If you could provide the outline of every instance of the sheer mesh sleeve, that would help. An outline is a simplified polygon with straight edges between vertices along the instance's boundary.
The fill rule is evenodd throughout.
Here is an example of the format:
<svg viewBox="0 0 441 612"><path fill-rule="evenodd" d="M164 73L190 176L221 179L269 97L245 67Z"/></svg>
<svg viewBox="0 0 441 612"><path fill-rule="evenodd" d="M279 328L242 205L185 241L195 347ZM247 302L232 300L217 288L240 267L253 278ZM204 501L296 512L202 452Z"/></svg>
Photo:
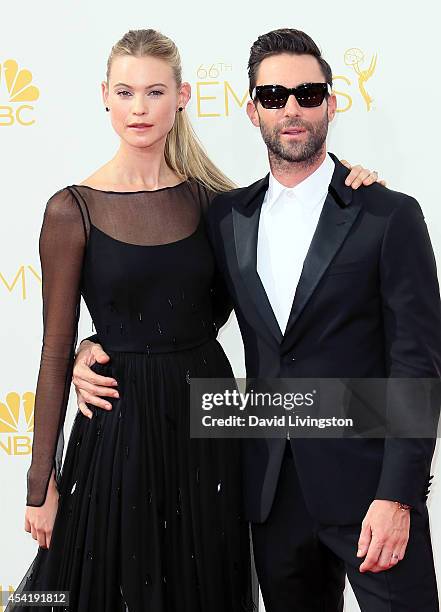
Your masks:
<svg viewBox="0 0 441 612"><path fill-rule="evenodd" d="M65 188L54 194L47 203L41 230L39 246L42 272L43 322L43 339L35 402L32 459L27 475L27 506L40 506L44 504L51 474L55 472L55 480L59 483L63 450L63 427L69 393L77 334L83 261L87 239L87 228L84 212L69 189Z"/></svg>
<svg viewBox="0 0 441 612"><path fill-rule="evenodd" d="M227 322L233 309L233 304L230 295L223 277L219 270L219 268L216 264L215 276L212 289L213 309L213 316L215 324L218 330ZM215 256L215 260L217 260L216 247L212 229L207 217L207 213L210 206L215 205L211 203L218 194L218 193L207 188L199 184L200 200L202 213L205 219L205 224L207 231Z"/></svg>

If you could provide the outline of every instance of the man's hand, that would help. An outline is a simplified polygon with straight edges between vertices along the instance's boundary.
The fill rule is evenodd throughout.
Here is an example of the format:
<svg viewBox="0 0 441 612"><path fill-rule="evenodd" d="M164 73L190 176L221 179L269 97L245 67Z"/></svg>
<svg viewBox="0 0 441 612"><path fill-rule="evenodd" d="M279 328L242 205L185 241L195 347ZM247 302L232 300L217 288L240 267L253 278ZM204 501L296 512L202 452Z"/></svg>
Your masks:
<svg viewBox="0 0 441 612"><path fill-rule="evenodd" d="M396 502L385 500L374 500L370 506L363 522L358 544L357 558L366 556L359 569L362 573L368 571L376 573L389 569L403 559L409 538L410 522L410 510L401 510Z"/></svg>
<svg viewBox="0 0 441 612"><path fill-rule="evenodd" d="M381 185L386 186L386 181L378 179L378 173L375 171L371 171L362 167L361 165L352 166L348 161L344 160L340 160L342 164L346 167L351 170L351 171L345 181L346 185L356 189L362 185L369 186L378 181Z"/></svg>
<svg viewBox="0 0 441 612"><path fill-rule="evenodd" d="M115 388L117 381L112 378L99 375L93 372L89 367L97 362L103 364L108 362L110 358L103 350L101 345L85 340L81 344L75 360L72 379L77 395L77 403L80 411L87 417L92 418L93 414L87 407L85 402L107 410L112 410L112 405L104 399L98 396L111 397L119 397L118 391Z"/></svg>

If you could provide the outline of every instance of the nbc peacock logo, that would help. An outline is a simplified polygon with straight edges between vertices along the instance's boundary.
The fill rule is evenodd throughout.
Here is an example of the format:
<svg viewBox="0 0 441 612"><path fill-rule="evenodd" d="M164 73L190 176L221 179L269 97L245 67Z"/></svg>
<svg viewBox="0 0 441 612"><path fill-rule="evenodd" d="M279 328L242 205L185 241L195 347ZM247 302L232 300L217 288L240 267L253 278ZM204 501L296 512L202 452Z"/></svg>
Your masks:
<svg viewBox="0 0 441 612"><path fill-rule="evenodd" d="M28 391L20 394L14 391L7 394L5 400L0 399L0 452L9 456L24 455L30 455L32 448L32 435L34 427L34 417L35 393Z"/></svg>
<svg viewBox="0 0 441 612"><path fill-rule="evenodd" d="M29 126L35 123L33 116L34 106L28 103L34 102L39 99L40 93L39 88L32 84L33 76L30 70L24 68L20 68L16 60L9 59L0 64L0 99L6 98L7 103L4 105L0 105L0 127L5 126L11 126L17 124L24 126Z"/></svg>

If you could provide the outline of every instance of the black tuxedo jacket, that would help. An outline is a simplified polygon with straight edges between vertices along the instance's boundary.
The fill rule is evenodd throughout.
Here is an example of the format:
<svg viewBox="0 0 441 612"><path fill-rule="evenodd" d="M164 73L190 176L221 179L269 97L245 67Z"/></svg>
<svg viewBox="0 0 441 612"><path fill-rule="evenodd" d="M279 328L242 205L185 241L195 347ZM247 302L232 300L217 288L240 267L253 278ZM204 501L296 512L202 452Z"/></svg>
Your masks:
<svg viewBox="0 0 441 612"><path fill-rule="evenodd" d="M253 378L301 377L354 378L418 377L437 378L441 371L441 310L435 260L423 214L415 199L377 184L354 191L343 183L349 171L331 154L336 165L325 203L299 279L286 331L282 334L256 269L258 224L269 175L250 186L218 195L207 210L207 222L218 265L234 307L244 342L247 376ZM374 498L400 501L421 509L427 497L435 441L426 439L292 439L291 444L304 497L311 514L319 521L330 524L360 523ZM282 439L255 439L243 441L244 501L247 518L254 522L263 522L271 510L286 441Z"/></svg>

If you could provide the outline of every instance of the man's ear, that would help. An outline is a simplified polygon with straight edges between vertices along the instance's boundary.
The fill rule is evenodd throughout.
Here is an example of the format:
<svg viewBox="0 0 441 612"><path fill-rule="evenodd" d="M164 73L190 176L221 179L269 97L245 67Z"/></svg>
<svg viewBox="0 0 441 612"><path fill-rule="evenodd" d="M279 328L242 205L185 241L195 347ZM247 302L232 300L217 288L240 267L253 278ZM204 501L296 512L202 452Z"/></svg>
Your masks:
<svg viewBox="0 0 441 612"><path fill-rule="evenodd" d="M337 107L337 99L335 94L331 94L328 98L327 112L328 114L328 121L331 122L334 118L336 113Z"/></svg>
<svg viewBox="0 0 441 612"><path fill-rule="evenodd" d="M260 127L260 122L259 117L256 106L252 100L249 100L247 103L246 111L249 118L252 123L255 127Z"/></svg>

